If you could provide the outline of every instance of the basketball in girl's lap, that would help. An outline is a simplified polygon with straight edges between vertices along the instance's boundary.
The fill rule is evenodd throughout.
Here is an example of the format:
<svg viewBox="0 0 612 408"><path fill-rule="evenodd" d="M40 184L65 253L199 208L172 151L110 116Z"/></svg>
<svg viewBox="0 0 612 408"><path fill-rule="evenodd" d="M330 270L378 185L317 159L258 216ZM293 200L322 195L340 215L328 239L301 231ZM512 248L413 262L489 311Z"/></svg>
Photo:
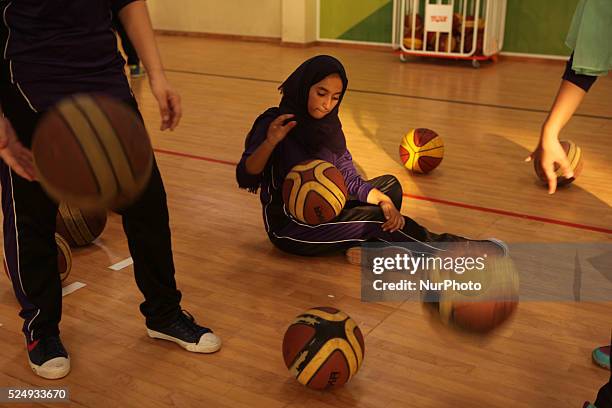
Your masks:
<svg viewBox="0 0 612 408"><path fill-rule="evenodd" d="M311 225L315 225L331 221L340 214L346 202L347 196L347 189L342 174L330 163L320 160L310 160L293 167L286 177L283 186L283 199L286 207L292 215L300 221Z"/></svg>

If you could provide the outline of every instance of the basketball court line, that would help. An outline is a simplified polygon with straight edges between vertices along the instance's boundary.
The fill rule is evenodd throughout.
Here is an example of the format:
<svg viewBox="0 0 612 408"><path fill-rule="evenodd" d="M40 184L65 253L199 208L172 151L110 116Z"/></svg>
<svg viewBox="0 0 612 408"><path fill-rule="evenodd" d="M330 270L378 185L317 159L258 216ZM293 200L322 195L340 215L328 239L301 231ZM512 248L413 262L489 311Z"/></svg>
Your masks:
<svg viewBox="0 0 612 408"><path fill-rule="evenodd" d="M467 209L511 217L568 227L578 229L608 234L612 235L612 229L607 228L576 223L544 217L520 213L504 210L486 207L451 201L430 197L404 193L403 196L414 199ZM221 164L236 166L238 163L196 155L155 148L154 152L170 155Z"/></svg>
<svg viewBox="0 0 612 408"><path fill-rule="evenodd" d="M64 297L86 286L86 284L81 282L74 282L62 288L62 297Z"/></svg>
<svg viewBox="0 0 612 408"><path fill-rule="evenodd" d="M349 92L385 96L390 96L411 99L439 102L462 105L474 106L517 111L548 114L549 110L522 107L507 105L492 104L460 100L438 98L398 93L348 88ZM172 69L165 69L166 72L178 73L230 79L268 83L272 83L280 85L282 81L222 74L186 70ZM612 116L604 116L579 113L575 113L573 116L593 119L612 120Z"/></svg>
<svg viewBox="0 0 612 408"><path fill-rule="evenodd" d="M124 268L133 264L133 260L131 256L127 258L108 267L108 268L115 271L118 271Z"/></svg>

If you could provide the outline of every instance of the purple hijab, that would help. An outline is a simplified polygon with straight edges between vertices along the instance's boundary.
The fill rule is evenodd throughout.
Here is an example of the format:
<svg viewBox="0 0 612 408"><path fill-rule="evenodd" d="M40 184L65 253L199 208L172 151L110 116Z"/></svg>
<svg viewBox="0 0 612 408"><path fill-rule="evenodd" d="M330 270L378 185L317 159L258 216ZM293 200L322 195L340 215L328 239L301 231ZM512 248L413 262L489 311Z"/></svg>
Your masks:
<svg viewBox="0 0 612 408"><path fill-rule="evenodd" d="M287 136L276 148L269 161L280 171L279 175L282 179L293 166L303 161L316 158L328 161L334 156L343 154L346 150L346 141L338 114L339 108L347 88L348 80L343 66L336 58L326 55L320 55L309 59L300 65L278 88L281 92L282 96L279 106L268 109L256 119L251 130L245 139L245 151L253 151L263 141L260 126L264 122L269 123L279 115L292 113L296 116L291 120L297 121L297 125L289 132ZM343 85L342 92L334 109L321 119L315 119L308 112L308 98L311 87L331 74L339 74ZM258 182L254 183L254 178L248 183L239 183L242 188L246 188L255 193L260 186L261 177Z"/></svg>

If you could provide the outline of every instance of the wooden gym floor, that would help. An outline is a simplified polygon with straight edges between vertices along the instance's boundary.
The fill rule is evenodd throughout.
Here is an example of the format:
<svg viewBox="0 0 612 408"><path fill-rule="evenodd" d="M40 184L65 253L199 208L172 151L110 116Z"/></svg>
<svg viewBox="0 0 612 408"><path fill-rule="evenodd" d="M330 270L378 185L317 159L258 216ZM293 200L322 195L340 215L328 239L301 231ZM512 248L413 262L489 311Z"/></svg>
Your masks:
<svg viewBox="0 0 612 408"><path fill-rule="evenodd" d="M532 166L522 161L537 140L539 128L558 88L563 67L561 63L504 61L474 70L468 64L420 62L402 64L392 53L331 47L287 48L274 44L159 36L159 44L170 82L181 92L185 113L181 126L173 133L160 133L157 107L144 78L134 81L134 89L151 134L168 194L178 282L184 296L183 305L203 324L213 327L225 342L222 351L213 355L193 355L170 343L148 339L138 305L143 300L134 283L131 266L116 272L107 267L130 256L118 217L114 214L96 245L74 252L73 272L66 283L82 282L88 285L63 299L62 338L72 357L72 373L62 381L48 381L35 377L27 364L17 303L7 279L0 279L0 386L69 387L73 406L94 407L445 407L578 407L605 382L608 373L591 363L590 350L609 341L612 303L522 302L514 319L486 341L469 340L435 330L415 302L382 304L360 303L360 271L338 256L308 259L286 255L273 248L264 233L259 198L237 188L233 171L242 151L244 137L257 114L278 102L277 85L302 61L318 52L338 56L347 68L350 86L340 111L349 146L358 167L368 178L390 172L400 179L407 195L402 211L432 229L477 237L494 236L509 242L612 242L612 185L609 181L612 125L612 77L599 79L562 135L584 148L585 171L572 187L549 197L535 182ZM308 390L291 378L282 361L281 343L285 328L300 311L321 305L337 306L355 319L365 334L366 356L362 369L350 384L337 392L321 393ZM411 177L398 162L397 146L402 135L411 127L432 127L444 138L447 149L443 165L429 176Z"/></svg>

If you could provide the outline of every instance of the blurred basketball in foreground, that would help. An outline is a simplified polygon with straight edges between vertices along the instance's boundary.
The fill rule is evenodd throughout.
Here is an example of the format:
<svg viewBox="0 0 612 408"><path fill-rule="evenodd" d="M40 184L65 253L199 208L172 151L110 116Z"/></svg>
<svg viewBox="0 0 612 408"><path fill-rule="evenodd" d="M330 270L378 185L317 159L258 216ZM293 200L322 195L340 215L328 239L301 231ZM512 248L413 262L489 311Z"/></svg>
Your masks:
<svg viewBox="0 0 612 408"><path fill-rule="evenodd" d="M65 99L49 110L41 120L33 136L32 150L39 179L46 192L58 202L65 202L80 209L101 209L125 207L135 200L147 185L151 172L153 161L153 155L149 138L142 122L130 108L122 103L104 96L76 95Z"/></svg>
<svg viewBox="0 0 612 408"><path fill-rule="evenodd" d="M487 334L499 327L513 315L518 305L519 295L519 276L511 257L487 254L487 248L465 251L452 248L440 255L445 261L444 267L437 266L432 270L426 272L425 278L430 286L421 293L425 308L433 320L452 328L471 333ZM446 268L450 259L454 260L453 269ZM470 268L465 267L469 264Z"/></svg>

